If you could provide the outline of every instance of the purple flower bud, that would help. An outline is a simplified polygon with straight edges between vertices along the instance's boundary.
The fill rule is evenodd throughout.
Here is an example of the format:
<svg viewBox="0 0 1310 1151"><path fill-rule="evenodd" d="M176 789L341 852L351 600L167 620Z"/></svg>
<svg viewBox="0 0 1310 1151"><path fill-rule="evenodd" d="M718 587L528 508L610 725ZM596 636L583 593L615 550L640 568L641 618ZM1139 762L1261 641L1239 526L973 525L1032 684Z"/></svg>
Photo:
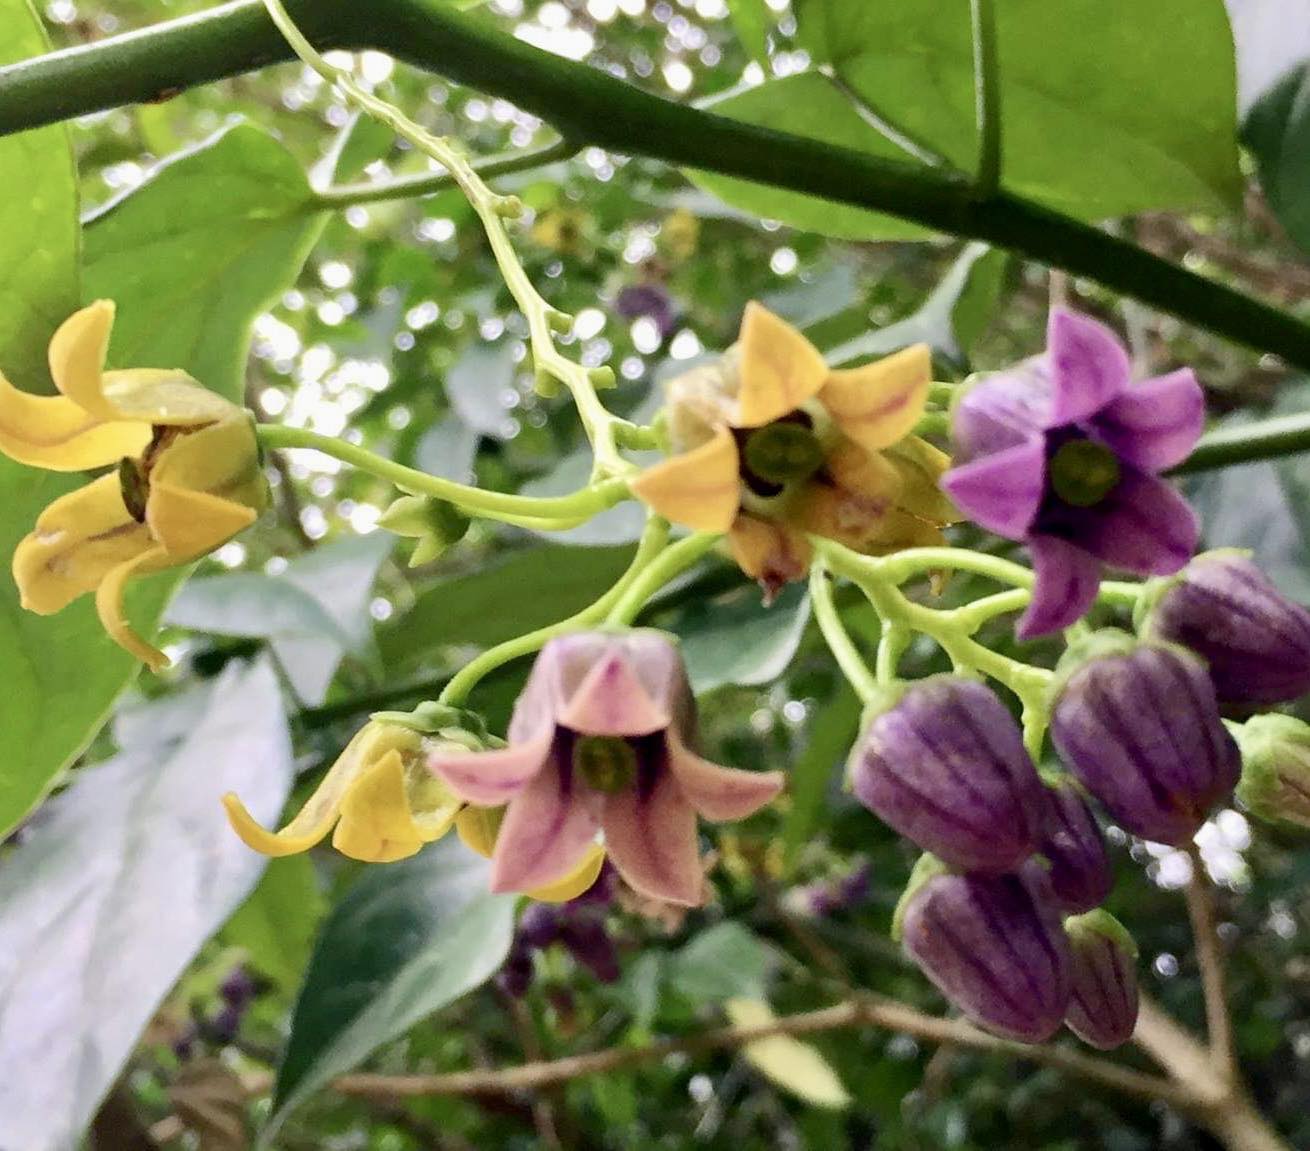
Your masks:
<svg viewBox="0 0 1310 1151"><path fill-rule="evenodd" d="M1072 993L1065 1024L1085 1042L1104 1051L1117 1047L1130 1039L1136 1027L1139 1002L1136 968L1137 948L1129 933L1114 917L1103 911L1098 910L1066 920L1065 926L1072 957Z"/></svg>
<svg viewBox="0 0 1310 1151"><path fill-rule="evenodd" d="M199 1031L194 1021L189 1021L172 1040L171 1047L173 1052L178 1059L184 1061L190 1058L194 1054L196 1044L199 1038Z"/></svg>
<svg viewBox="0 0 1310 1151"><path fill-rule="evenodd" d="M1067 913L1087 912L1100 905L1108 895L1114 881L1103 836L1087 801L1076 784L1068 778L1052 779L1046 790L1047 826L1046 835L1038 849L1049 863L1048 875L1055 898Z"/></svg>
<svg viewBox="0 0 1310 1151"><path fill-rule="evenodd" d="M539 903L532 903L525 909L520 918L516 933L516 942L525 949L544 949L557 939L560 933L560 915L557 906Z"/></svg>
<svg viewBox="0 0 1310 1151"><path fill-rule="evenodd" d="M501 970L496 977L496 984L502 991L515 998L522 998L527 992L533 979L534 971L531 954L525 949L515 946L512 950Z"/></svg>
<svg viewBox="0 0 1310 1151"><path fill-rule="evenodd" d="M976 681L946 675L931 677L908 686L894 705L874 717L853 750L848 771L856 798L892 827L954 868L992 873L1012 871L1037 848L1044 821L1043 786L1025 749L1017 723L994 694Z"/></svg>
<svg viewBox="0 0 1310 1151"><path fill-rule="evenodd" d="M219 994L226 1004L240 1010L247 1006L255 997L257 990L255 982L248 972L241 966L233 969L219 986Z"/></svg>
<svg viewBox="0 0 1310 1151"><path fill-rule="evenodd" d="M869 896L872 870L868 861L860 861L850 873L840 880L837 888L841 908L853 908L865 902Z"/></svg>
<svg viewBox="0 0 1310 1151"><path fill-rule="evenodd" d="M616 950L601 921L593 918L568 920L562 927L561 940L577 962L588 969L600 982L615 983L622 976Z"/></svg>
<svg viewBox="0 0 1310 1151"><path fill-rule="evenodd" d="M616 893L618 875L617 870L607 858L603 862L601 870L596 880L588 889L565 905L569 910L586 907L607 907L612 903Z"/></svg>
<svg viewBox="0 0 1310 1151"><path fill-rule="evenodd" d="M213 1042L223 1044L230 1043L238 1034L244 1012L240 1009L227 1004L206 1021L205 1030L208 1036Z"/></svg>
<svg viewBox="0 0 1310 1151"><path fill-rule="evenodd" d="M1075 668L1059 690L1052 714L1051 737L1062 759L1119 823L1138 836L1178 847L1190 841L1214 805L1232 791L1241 772L1238 750L1221 722L1213 686L1200 659L1179 648L1150 643L1136 644L1127 636L1100 632L1083 648L1107 652Z"/></svg>
<svg viewBox="0 0 1310 1151"><path fill-rule="evenodd" d="M925 880L910 898L901 920L903 942L908 953L940 991L973 1022L1001 1036L1035 1044L1050 1038L1063 1022L1070 998L1070 951L1049 887L1038 868L1028 867L1019 875L939 874Z"/></svg>
<svg viewBox="0 0 1310 1151"><path fill-rule="evenodd" d="M1272 714L1253 717L1238 729L1237 737L1242 753L1242 775L1237 795L1254 814L1263 819L1310 827L1310 725L1291 716Z"/></svg>
<svg viewBox="0 0 1310 1151"><path fill-rule="evenodd" d="M1190 648L1204 658L1221 702L1265 704L1292 700L1310 690L1310 611L1285 597L1249 559L1237 552L1219 551L1197 557L1180 574L1167 583L1150 610L1143 634Z"/></svg>
<svg viewBox="0 0 1310 1151"><path fill-rule="evenodd" d="M615 303L616 312L625 319L648 317L655 323L662 340L668 338L676 328L678 320L677 307L666 289L654 282L626 286L619 291Z"/></svg>

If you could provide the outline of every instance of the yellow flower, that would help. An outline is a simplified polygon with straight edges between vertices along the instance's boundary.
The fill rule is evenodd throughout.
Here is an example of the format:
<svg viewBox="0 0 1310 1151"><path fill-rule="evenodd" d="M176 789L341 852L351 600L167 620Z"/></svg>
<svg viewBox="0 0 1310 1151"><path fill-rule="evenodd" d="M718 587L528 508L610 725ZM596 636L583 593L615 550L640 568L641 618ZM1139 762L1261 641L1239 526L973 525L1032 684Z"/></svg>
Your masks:
<svg viewBox="0 0 1310 1151"><path fill-rule="evenodd" d="M586 229L588 218L585 212L577 208L564 207L547 209L538 216L530 230L531 239L538 244L562 255L576 255L586 247Z"/></svg>
<svg viewBox="0 0 1310 1151"><path fill-rule="evenodd" d="M599 876L604 863L605 853L601 845L594 845L587 853L574 871L562 879L543 887L526 892L528 897L540 902L553 903L566 902L579 896L591 888ZM461 810L455 821L456 831L461 841L469 848L485 858L491 858L505 809L477 807L470 805Z"/></svg>
<svg viewBox="0 0 1310 1151"><path fill-rule="evenodd" d="M666 255L676 263L684 263L695 255L699 243L700 223L696 216L687 210L681 208L675 210L665 217L660 227L659 240L660 246Z"/></svg>
<svg viewBox="0 0 1310 1151"><path fill-rule="evenodd" d="M302 852L318 844L335 825L332 844L340 853L365 862L392 862L416 854L423 845L447 833L461 807L461 803L425 765L430 750L464 746L437 735L429 736L404 724L373 719L355 735L298 814L280 831L272 833L257 823L234 793L222 797L233 829L248 846L268 856L281 856Z"/></svg>
<svg viewBox="0 0 1310 1151"><path fill-rule="evenodd" d="M640 474L631 490L658 514L697 530L728 532L728 544L741 569L772 591L807 572L812 552L807 535L820 535L870 555L941 542L941 527L958 517L936 484L949 462L945 454L911 434L923 412L931 380L931 357L926 345L915 345L882 360L850 370L829 369L818 350L797 330L753 301L744 314L739 341L717 367L697 369L671 382L668 393L668 425L675 455Z"/></svg>
<svg viewBox="0 0 1310 1151"><path fill-rule="evenodd" d="M57 612L80 595L95 591L98 614L111 638L155 669L168 663L165 656L133 632L123 613L123 588L130 577L179 565L205 554L251 524L268 501L250 416L179 370L102 370L115 310L111 301L98 301L71 316L56 332L49 347L50 370L60 396L37 396L18 390L0 374L0 451L23 464L69 473L116 463L119 469L59 498L41 513L32 532L19 543L12 561L23 607L42 615Z"/></svg>

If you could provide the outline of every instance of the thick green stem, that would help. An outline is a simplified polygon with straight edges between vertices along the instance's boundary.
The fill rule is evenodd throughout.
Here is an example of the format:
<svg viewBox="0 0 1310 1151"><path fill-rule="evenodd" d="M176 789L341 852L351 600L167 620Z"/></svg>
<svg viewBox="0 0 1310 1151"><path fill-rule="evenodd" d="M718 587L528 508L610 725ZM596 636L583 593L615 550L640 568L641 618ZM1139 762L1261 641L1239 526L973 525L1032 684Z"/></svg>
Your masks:
<svg viewBox="0 0 1310 1151"><path fill-rule="evenodd" d="M294 0L287 8L315 47L376 48L511 101L545 119L573 139L682 166L705 169L898 215L943 232L976 237L1093 280L1243 344L1269 351L1310 369L1310 327L1289 315L1179 267L1096 228L1002 192L979 199L968 180L919 165L899 163L666 101L595 69L544 53L436 0ZM238 0L207 12L0 69L0 134L124 104L162 98L178 90L286 60L291 54L258 0Z"/></svg>
<svg viewBox="0 0 1310 1151"><path fill-rule="evenodd" d="M868 704L880 694L878 684L842 623L833 598L830 576L823 567L817 563L812 566L809 583L813 613L821 632L841 671L863 703Z"/></svg>
<svg viewBox="0 0 1310 1151"><path fill-rule="evenodd" d="M1302 412L1268 419L1240 426L1218 429L1203 436L1190 456L1171 473L1186 474L1215 470L1242 463L1282 457L1310 451L1310 413Z"/></svg>

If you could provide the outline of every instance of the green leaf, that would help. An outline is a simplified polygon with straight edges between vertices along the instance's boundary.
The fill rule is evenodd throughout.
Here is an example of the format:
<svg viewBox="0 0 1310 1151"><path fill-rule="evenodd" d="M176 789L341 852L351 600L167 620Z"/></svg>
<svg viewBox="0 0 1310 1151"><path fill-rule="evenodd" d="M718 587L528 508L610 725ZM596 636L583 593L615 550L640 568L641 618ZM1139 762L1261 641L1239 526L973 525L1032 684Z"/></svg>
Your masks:
<svg viewBox="0 0 1310 1151"><path fill-rule="evenodd" d="M809 599L800 585L789 585L771 607L764 607L757 587L740 588L709 603L697 600L671 627L682 639L682 652L694 690L699 694L727 684L756 685L771 682L785 671L801 641L809 615Z"/></svg>
<svg viewBox="0 0 1310 1151"><path fill-rule="evenodd" d="M452 836L406 861L369 868L330 915L319 937L294 1014L288 1047L278 1073L272 1115L262 1136L265 1146L292 1109L334 1076L357 1066L375 1050L487 980L503 964L512 940L515 896L487 893L488 863L466 849Z"/></svg>
<svg viewBox="0 0 1310 1151"><path fill-rule="evenodd" d="M819 824L825 800L839 767L844 761L858 732L862 707L853 691L843 679L837 694L814 712L809 721L809 740L800 757L790 766L788 792L791 802L783 829L783 842L788 865L794 862L801 848L807 843Z"/></svg>
<svg viewBox="0 0 1310 1151"><path fill-rule="evenodd" d="M238 124L162 164L147 182L97 212L87 225L84 279L88 298L111 297L119 303L109 359L117 367L183 367L212 390L241 401L251 326L255 317L293 283L327 217L317 211L303 170L282 144L252 125Z"/></svg>
<svg viewBox="0 0 1310 1151"><path fill-rule="evenodd" d="M749 56L767 69L769 60L767 35L771 20L764 0L728 0L727 6L732 23L738 37Z"/></svg>
<svg viewBox="0 0 1310 1151"><path fill-rule="evenodd" d="M1238 203L1242 184L1237 168L1234 51L1223 0L1062 0L1008 0L996 6L1003 137L1003 186L1013 193L1076 216L1092 219L1165 208L1217 208ZM970 6L963 1L920 0L852 5L842 0L801 0L796 11L803 37L817 63L828 65L868 110L964 172L973 172L977 157Z"/></svg>
<svg viewBox="0 0 1310 1151"><path fill-rule="evenodd" d="M528 549L469 574L441 580L427 587L417 598L412 609L379 627L378 642L387 667L413 665L439 645L466 644L489 646L565 618L595 601L608 590L631 562L632 547L570 547L547 545Z"/></svg>
<svg viewBox="0 0 1310 1151"><path fill-rule="evenodd" d="M308 965L317 928L326 911L326 902L320 889L313 864L308 855L297 855L270 860L260 883L223 928L222 937L225 944L242 948L254 968L287 991L298 986Z"/></svg>
<svg viewBox="0 0 1310 1151"><path fill-rule="evenodd" d="M670 958L668 984L693 1003L718 1003L734 997L761 998L769 963L767 948L754 933L735 921L725 921L711 927L697 935Z"/></svg>
<svg viewBox="0 0 1310 1151"><path fill-rule="evenodd" d="M15 385L44 393L52 390L46 363L46 347L55 329L79 304L77 255L79 244L77 176L66 125L59 124L0 138L0 171L12 175L0 200L0 368ZM38 55L50 50L40 21L28 0L0 0L0 66Z"/></svg>
<svg viewBox="0 0 1310 1151"><path fill-rule="evenodd" d="M489 345L477 342L469 346L447 372L445 380L446 395L454 411L467 427L479 434L501 440L512 438L511 415L504 402L507 392L513 392L516 367L513 352L513 341L507 340L495 345Z"/></svg>
<svg viewBox="0 0 1310 1151"><path fill-rule="evenodd" d="M80 771L70 787L50 803L31 836L6 858L0 881L0 980L6 1008L0 1014L0 1100L4 1145L25 1151L62 1151L79 1145L80 1136L164 996L200 948L252 889L265 863L231 832L219 801L225 791L236 790L261 822L276 819L288 793L293 771L290 745L276 679L265 663L226 672L213 686L204 718L181 740L127 750L111 761Z"/></svg>
<svg viewBox="0 0 1310 1151"><path fill-rule="evenodd" d="M884 157L906 161L906 153L860 115L848 98L826 77L817 72L807 72L751 88L711 102L705 106L716 114ZM733 206L759 217L775 219L792 226L831 237L860 240L924 238L931 234L917 224L852 206L703 171L689 171L691 180Z"/></svg>
<svg viewBox="0 0 1310 1151"><path fill-rule="evenodd" d="M1255 156L1261 184L1271 208L1292 239L1305 251L1310 252L1310 143L1310 63L1306 63L1286 74L1254 104L1243 125L1243 141Z"/></svg>
<svg viewBox="0 0 1310 1151"><path fill-rule="evenodd" d="M562 532L537 533L563 543L591 546L620 544L638 540L646 521L646 510L638 501L626 500L597 514L585 523ZM522 485L520 494L537 497L559 496L575 492L589 483L593 460L589 449L567 455L549 472ZM636 453L639 463L644 457L651 463L656 458L653 453Z"/></svg>

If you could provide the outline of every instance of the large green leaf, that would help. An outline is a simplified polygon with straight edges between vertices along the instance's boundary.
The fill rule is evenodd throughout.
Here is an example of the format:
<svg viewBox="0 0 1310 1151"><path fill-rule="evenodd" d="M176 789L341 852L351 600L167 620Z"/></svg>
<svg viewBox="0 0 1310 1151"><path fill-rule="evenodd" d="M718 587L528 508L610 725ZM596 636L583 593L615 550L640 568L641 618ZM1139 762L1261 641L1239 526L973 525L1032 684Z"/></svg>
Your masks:
<svg viewBox="0 0 1310 1151"><path fill-rule="evenodd" d="M112 761L79 772L73 784L49 804L38 828L5 860L0 889L0 1144L18 1151L63 1151L75 1146L164 995L204 943L252 889L265 863L231 833L219 800L224 791L236 790L263 822L276 818L289 791L294 765L276 678L265 663L244 669L232 668L213 686L204 715L182 739L150 739L130 746Z"/></svg>
<svg viewBox="0 0 1310 1151"><path fill-rule="evenodd" d="M298 985L308 965L317 928L326 910L326 902L320 889L312 859L305 854L271 859L259 884L224 927L221 938L224 943L242 948L252 966L284 989L291 990Z"/></svg>
<svg viewBox="0 0 1310 1151"><path fill-rule="evenodd" d="M488 863L466 849L452 836L404 862L368 869L328 918L320 935L292 1021L291 1037L277 1078L273 1114L263 1135L269 1140L291 1110L335 1075L355 1067L377 1049L489 978L503 964L512 940L515 896L487 893Z"/></svg>
<svg viewBox="0 0 1310 1151"><path fill-rule="evenodd" d="M1254 104L1243 125L1243 139L1256 159L1261 183L1270 206L1292 239L1304 250L1310 252L1310 61L1287 73Z"/></svg>
<svg viewBox="0 0 1310 1151"><path fill-rule="evenodd" d="M699 933L670 958L669 983L682 995L695 1003L715 1003L737 996L756 998L762 996L769 963L769 953L764 943L749 929L734 921L723 921Z"/></svg>
<svg viewBox="0 0 1310 1151"><path fill-rule="evenodd" d="M844 762L857 735L862 708L859 699L843 680L835 695L814 711L808 723L808 743L790 767L787 791L791 800L783 830L783 841L789 867L820 824L826 798L840 776L840 765Z"/></svg>
<svg viewBox="0 0 1310 1151"><path fill-rule="evenodd" d="M800 584L788 586L773 605L764 607L758 587L742 587L712 602L696 601L670 626L682 639L682 651L694 690L699 694L727 684L756 685L772 682L786 670L803 636L810 612L808 597Z"/></svg>

